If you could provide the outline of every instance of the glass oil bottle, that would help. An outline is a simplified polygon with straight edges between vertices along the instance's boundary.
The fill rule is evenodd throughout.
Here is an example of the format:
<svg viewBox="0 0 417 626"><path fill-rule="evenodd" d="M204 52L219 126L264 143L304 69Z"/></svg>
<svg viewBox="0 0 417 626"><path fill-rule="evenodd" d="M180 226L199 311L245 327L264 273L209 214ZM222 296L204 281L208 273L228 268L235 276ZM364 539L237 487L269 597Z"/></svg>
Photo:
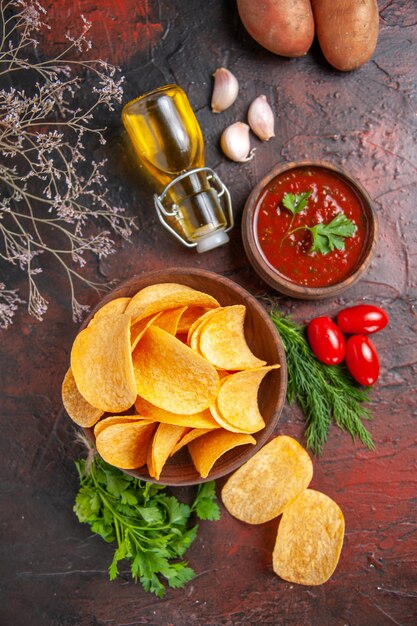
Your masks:
<svg viewBox="0 0 417 626"><path fill-rule="evenodd" d="M229 242L227 231L233 227L233 216L229 192L215 172L204 165L204 142L200 127L184 91L178 85L167 85L130 101L122 110L122 120L140 162L153 178L159 193L154 195L154 204L161 223L178 239L188 247L195 247L198 252L204 252Z"/></svg>

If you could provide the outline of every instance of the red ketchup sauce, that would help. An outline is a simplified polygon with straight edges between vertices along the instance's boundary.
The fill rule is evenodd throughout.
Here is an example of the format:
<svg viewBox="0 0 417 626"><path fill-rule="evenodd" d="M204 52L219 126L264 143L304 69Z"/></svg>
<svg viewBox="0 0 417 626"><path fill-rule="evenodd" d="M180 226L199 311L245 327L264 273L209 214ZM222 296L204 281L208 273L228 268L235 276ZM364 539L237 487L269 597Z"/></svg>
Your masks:
<svg viewBox="0 0 417 626"><path fill-rule="evenodd" d="M368 226L367 219L363 209L364 203L351 184L335 172L319 167L302 166L277 175L262 192L255 211L254 228L257 245L269 265L290 281L302 286L313 287L324 287L332 285L350 276L358 267L367 236ZM345 239L345 250L335 250L326 254L311 251L312 237L309 231L302 229L285 238L286 233L302 225L312 226L321 222L327 224L341 211L357 226L354 236ZM306 208L293 218L291 212L283 206L282 200L285 193L299 193L312 191Z"/></svg>

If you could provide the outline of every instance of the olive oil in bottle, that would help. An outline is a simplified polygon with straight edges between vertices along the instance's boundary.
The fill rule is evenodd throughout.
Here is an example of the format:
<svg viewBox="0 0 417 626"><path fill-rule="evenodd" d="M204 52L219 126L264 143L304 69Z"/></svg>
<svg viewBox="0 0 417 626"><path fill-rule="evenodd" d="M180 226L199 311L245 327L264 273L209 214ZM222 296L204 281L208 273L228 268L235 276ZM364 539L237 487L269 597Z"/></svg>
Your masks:
<svg viewBox="0 0 417 626"><path fill-rule="evenodd" d="M225 243L229 240L226 232L234 225L229 193L216 174L210 169L204 166L204 142L200 127L184 91L178 85L167 85L133 100L123 108L122 119L139 160L153 178L160 194L153 197L160 222L188 247L196 247L198 252L204 252Z"/></svg>

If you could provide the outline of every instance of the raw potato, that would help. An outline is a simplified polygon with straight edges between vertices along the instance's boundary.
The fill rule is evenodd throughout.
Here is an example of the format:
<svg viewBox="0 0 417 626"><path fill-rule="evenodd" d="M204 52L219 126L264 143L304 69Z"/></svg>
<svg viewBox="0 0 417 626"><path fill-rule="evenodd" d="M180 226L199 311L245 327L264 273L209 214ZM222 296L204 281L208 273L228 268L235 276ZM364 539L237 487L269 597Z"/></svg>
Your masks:
<svg viewBox="0 0 417 626"><path fill-rule="evenodd" d="M335 68L342 71L348 71L358 68L369 60L376 47L379 29L379 18L377 0L312 0L317 36L322 51L327 61Z"/></svg>
<svg viewBox="0 0 417 626"><path fill-rule="evenodd" d="M310 0L237 0L238 11L243 24L253 39L266 49L278 55L289 57L300 57L307 53L314 39L314 20Z"/></svg>

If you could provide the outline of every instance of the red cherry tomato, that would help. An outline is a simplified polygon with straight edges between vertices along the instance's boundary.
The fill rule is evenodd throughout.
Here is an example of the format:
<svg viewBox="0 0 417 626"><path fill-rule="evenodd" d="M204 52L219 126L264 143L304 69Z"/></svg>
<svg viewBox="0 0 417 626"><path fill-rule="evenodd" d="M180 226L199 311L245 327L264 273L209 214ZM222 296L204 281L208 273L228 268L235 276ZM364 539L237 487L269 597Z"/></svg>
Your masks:
<svg viewBox="0 0 417 626"><path fill-rule="evenodd" d="M379 357L376 349L374 345L368 337L364 335L354 335L349 338L346 343L346 353L345 358L347 367L353 378L362 385L368 386L373 385L379 376L380 366Z"/></svg>
<svg viewBox="0 0 417 626"><path fill-rule="evenodd" d="M342 332L350 334L371 334L380 331L388 324L389 318L386 312L382 309L373 305L362 304L341 310L338 315L337 320L337 324Z"/></svg>
<svg viewBox="0 0 417 626"><path fill-rule="evenodd" d="M307 333L310 345L313 352L318 359L325 364L334 365L338 364L343 360L345 353L345 340L340 330L332 320L328 317L323 316L314 319L307 325Z"/></svg>

